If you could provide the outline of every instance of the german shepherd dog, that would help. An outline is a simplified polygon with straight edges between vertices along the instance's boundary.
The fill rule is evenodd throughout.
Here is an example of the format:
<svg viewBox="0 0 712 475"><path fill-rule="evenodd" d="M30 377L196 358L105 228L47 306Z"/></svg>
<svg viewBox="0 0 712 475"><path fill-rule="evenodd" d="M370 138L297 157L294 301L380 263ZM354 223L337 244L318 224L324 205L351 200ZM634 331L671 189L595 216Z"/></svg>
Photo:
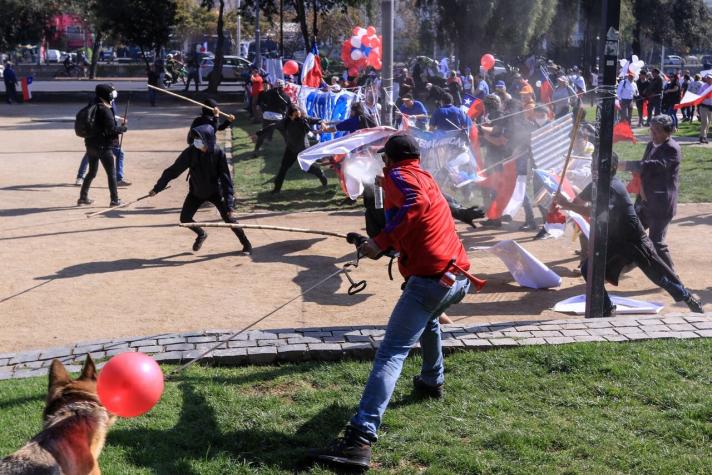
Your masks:
<svg viewBox="0 0 712 475"><path fill-rule="evenodd" d="M72 380L64 365L56 359L52 362L49 373L49 388L43 416L43 430L16 452L0 461L0 475L101 475L98 459L104 445L108 429L116 421L116 416L110 414L100 402L96 390L97 373L93 360L87 355L80 377L76 380Z"/></svg>

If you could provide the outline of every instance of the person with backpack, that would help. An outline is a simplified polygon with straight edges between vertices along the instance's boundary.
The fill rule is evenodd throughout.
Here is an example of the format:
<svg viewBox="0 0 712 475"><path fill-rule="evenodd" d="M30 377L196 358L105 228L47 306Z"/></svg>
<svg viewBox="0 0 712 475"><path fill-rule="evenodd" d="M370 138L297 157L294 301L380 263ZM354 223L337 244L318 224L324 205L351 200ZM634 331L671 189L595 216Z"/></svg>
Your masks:
<svg viewBox="0 0 712 475"><path fill-rule="evenodd" d="M216 141L215 130L210 124L203 124L191 129L189 134L190 144L178 157L172 166L165 169L153 188L148 192L149 196L153 196L165 189L170 181L180 176L184 171L188 170L189 191L183 204L180 216L180 223L195 223L193 217L203 203L207 201L213 204L217 209L225 223L237 223L232 211L234 200L234 192L233 183L225 154ZM239 228L231 228L243 247L241 252L249 256L252 251L252 246L244 231ZM201 227L189 227L197 235L192 248L194 252L199 251L208 235Z"/></svg>
<svg viewBox="0 0 712 475"><path fill-rule="evenodd" d="M91 184L97 173L100 161L106 173L110 194L110 206L113 207L122 204L118 196L113 150L114 143L118 136L126 132L125 120L121 125L117 125L115 115L111 105L112 101L118 97L118 93L111 84L98 84L95 89L95 99L77 114L75 125L75 131L77 135L84 138L86 150L89 161L89 171L82 184L80 195L76 205L88 205L94 202L87 197Z"/></svg>

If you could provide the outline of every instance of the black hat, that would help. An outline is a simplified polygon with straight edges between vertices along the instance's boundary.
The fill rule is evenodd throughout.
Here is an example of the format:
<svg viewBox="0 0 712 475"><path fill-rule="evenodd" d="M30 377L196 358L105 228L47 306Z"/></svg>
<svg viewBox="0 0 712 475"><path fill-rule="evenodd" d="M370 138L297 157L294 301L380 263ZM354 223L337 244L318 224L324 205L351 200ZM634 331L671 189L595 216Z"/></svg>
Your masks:
<svg viewBox="0 0 712 475"><path fill-rule="evenodd" d="M420 154L419 146L416 140L411 135L399 134L391 136L382 148L377 151L377 153L383 153L385 152L392 161L398 161L410 158L419 158Z"/></svg>
<svg viewBox="0 0 712 475"><path fill-rule="evenodd" d="M212 98L208 98L203 102L204 106L202 109L202 115L212 116L214 112L213 111L214 108L218 106L217 102L213 99Z"/></svg>
<svg viewBox="0 0 712 475"><path fill-rule="evenodd" d="M114 89L113 85L106 83L98 84L95 88L95 93L97 97L106 101L109 102L112 100L111 94Z"/></svg>

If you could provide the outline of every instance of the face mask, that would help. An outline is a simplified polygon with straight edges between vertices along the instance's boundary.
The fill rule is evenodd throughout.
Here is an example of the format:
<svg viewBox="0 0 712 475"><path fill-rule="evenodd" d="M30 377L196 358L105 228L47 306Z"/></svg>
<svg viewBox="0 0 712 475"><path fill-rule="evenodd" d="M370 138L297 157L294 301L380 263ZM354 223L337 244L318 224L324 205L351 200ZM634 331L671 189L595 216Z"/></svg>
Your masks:
<svg viewBox="0 0 712 475"><path fill-rule="evenodd" d="M112 100L113 100L117 99L118 95L118 92L116 90L112 90L111 95Z"/></svg>
<svg viewBox="0 0 712 475"><path fill-rule="evenodd" d="M193 142L193 146L197 149L201 150L202 151L205 147L205 146L204 142L200 139L195 138Z"/></svg>

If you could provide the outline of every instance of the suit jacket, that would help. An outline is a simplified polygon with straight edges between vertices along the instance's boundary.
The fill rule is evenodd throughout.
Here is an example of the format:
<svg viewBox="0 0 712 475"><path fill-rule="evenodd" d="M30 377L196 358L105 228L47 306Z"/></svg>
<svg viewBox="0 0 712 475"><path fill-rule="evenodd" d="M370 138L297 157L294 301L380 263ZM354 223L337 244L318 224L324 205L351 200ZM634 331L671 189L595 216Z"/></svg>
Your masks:
<svg viewBox="0 0 712 475"><path fill-rule="evenodd" d="M644 196L643 208L648 216L663 219L672 219L676 212L679 181L679 170L681 159L681 148L673 138L654 149L652 142L648 143L643 158L640 163L640 170L641 184Z"/></svg>

